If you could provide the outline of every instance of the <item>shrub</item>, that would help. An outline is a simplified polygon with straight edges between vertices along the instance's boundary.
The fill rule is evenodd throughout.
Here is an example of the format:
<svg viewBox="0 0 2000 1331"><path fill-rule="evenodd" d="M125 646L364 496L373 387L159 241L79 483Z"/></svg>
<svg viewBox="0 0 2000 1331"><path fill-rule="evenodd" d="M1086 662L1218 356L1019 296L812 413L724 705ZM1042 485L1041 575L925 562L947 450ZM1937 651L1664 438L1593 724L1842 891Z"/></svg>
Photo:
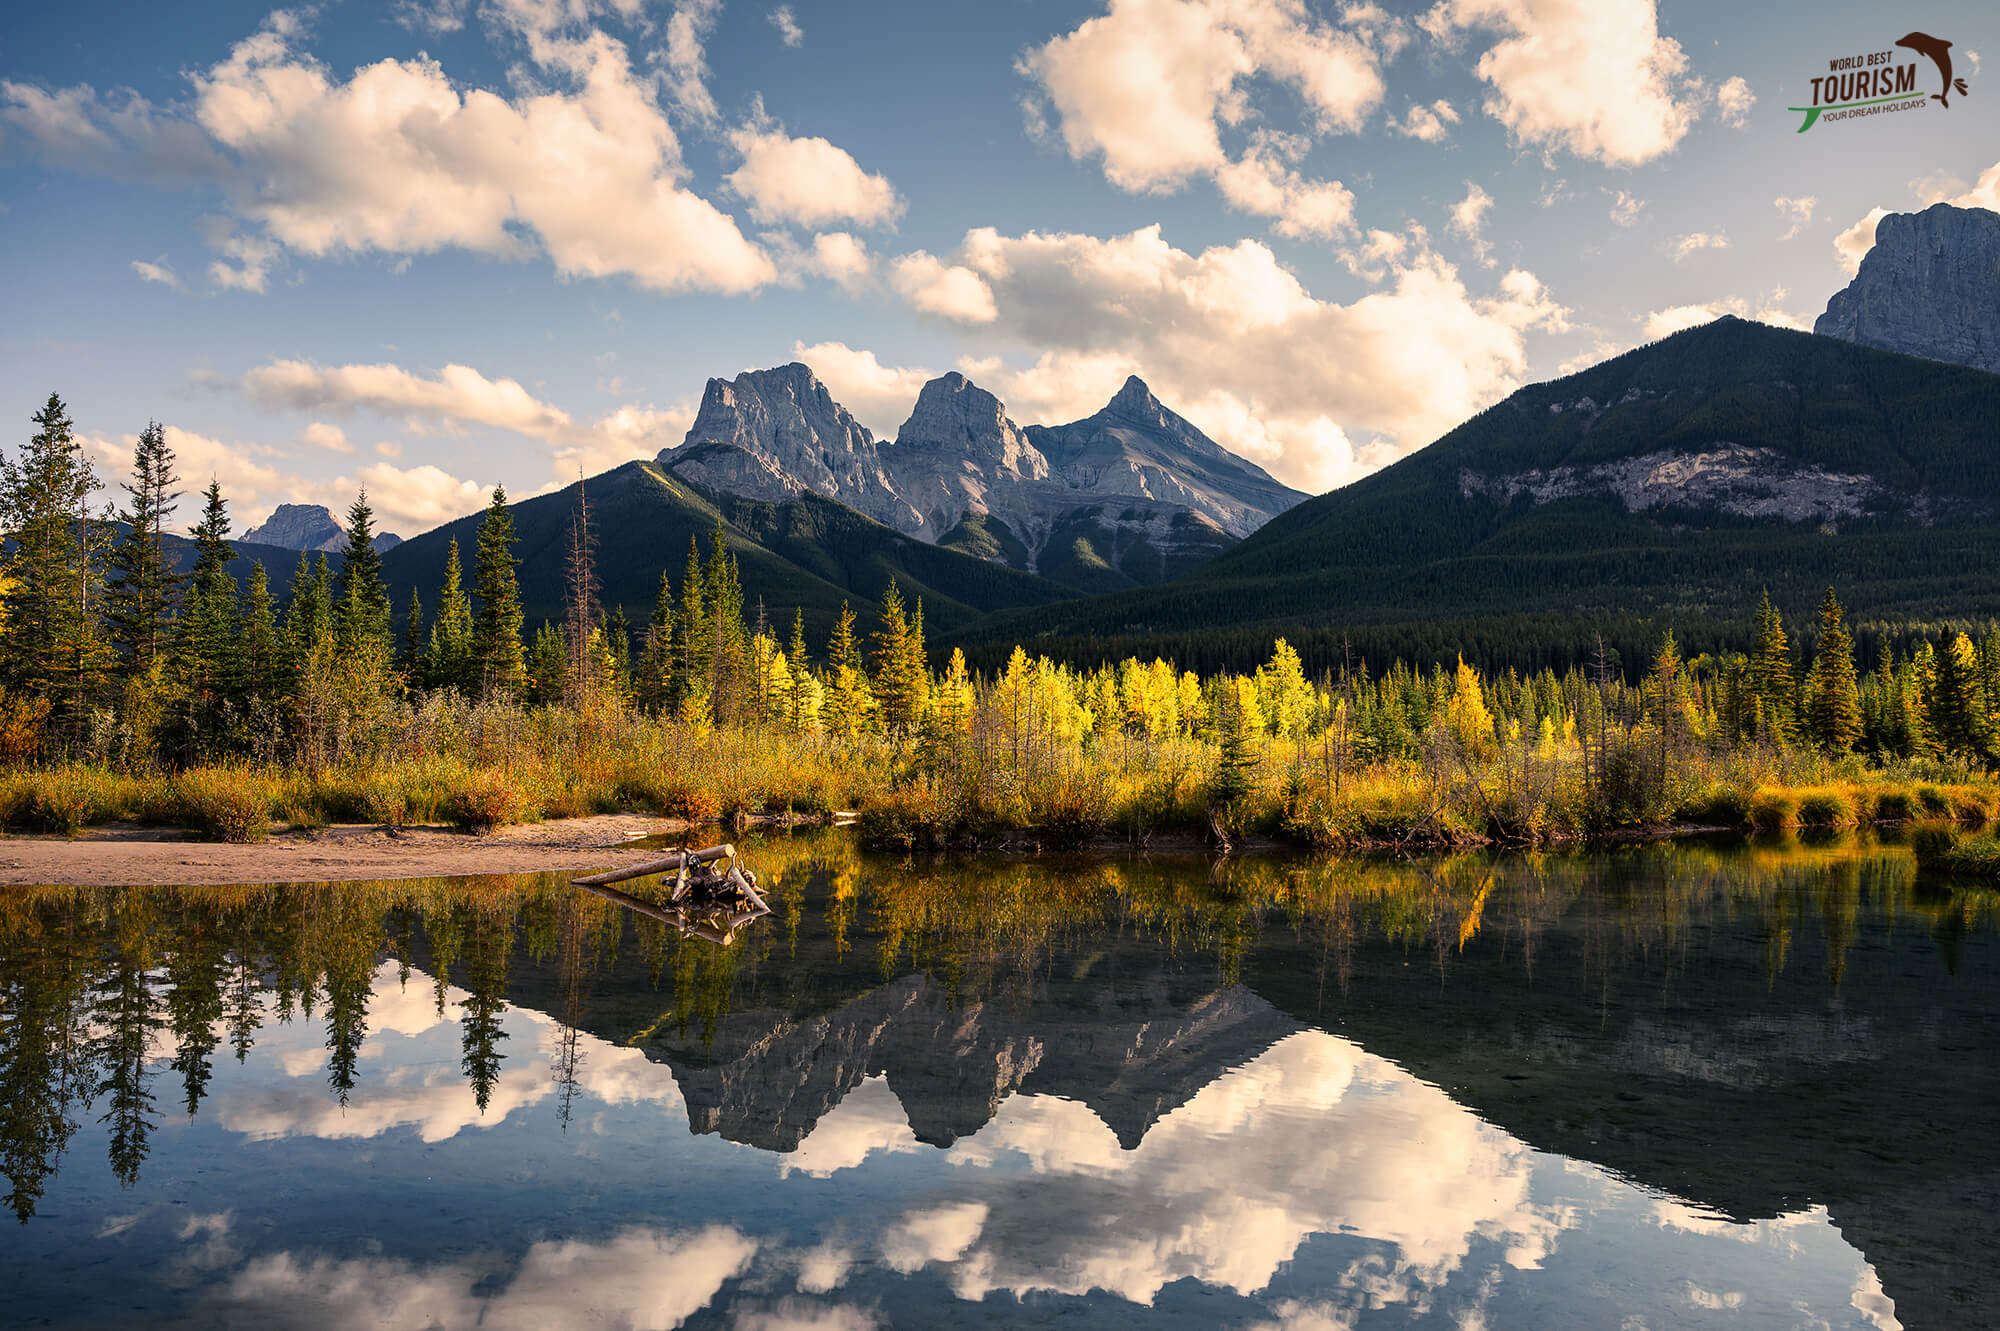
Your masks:
<svg viewBox="0 0 2000 1331"><path fill-rule="evenodd" d="M1918 806L1910 792L1904 789L1889 789L1881 792L1876 797L1874 809L1874 820L1878 822L1898 823L1911 821L1917 816Z"/></svg>
<svg viewBox="0 0 2000 1331"><path fill-rule="evenodd" d="M1856 821L1853 803L1844 792L1829 789L1807 791L1801 796L1798 806L1798 821L1801 826L1821 828L1852 825Z"/></svg>
<svg viewBox="0 0 2000 1331"><path fill-rule="evenodd" d="M1678 812L1678 820L1701 825L1738 828L1748 825L1751 820L1752 797L1750 791L1738 785L1718 784L1707 788L1685 803Z"/></svg>
<svg viewBox="0 0 2000 1331"><path fill-rule="evenodd" d="M1081 846L1103 831L1109 815L1110 803L1108 785L1080 766L1062 768L1036 794L1039 806L1037 821L1039 829L1052 844L1063 847Z"/></svg>
<svg viewBox="0 0 2000 1331"><path fill-rule="evenodd" d="M933 850L943 848L957 828L954 814L935 787L913 785L886 794L863 810L859 822L862 838L870 845L908 850Z"/></svg>
<svg viewBox="0 0 2000 1331"><path fill-rule="evenodd" d="M100 815L100 783L93 779L95 775L72 769L68 771L33 774L28 780L19 817L26 825L36 830L74 836Z"/></svg>
<svg viewBox="0 0 2000 1331"><path fill-rule="evenodd" d="M172 800L176 808L176 820L207 838L230 843L249 843L263 840L268 835L271 805L259 782L246 773L231 771L195 770L183 774L173 782Z"/></svg>
<svg viewBox="0 0 2000 1331"><path fill-rule="evenodd" d="M1949 813L1949 803L1945 793L1936 786L1926 785L1919 787L1916 793L1918 803L1925 816L1941 816Z"/></svg>
<svg viewBox="0 0 2000 1331"><path fill-rule="evenodd" d="M1751 802L1749 810L1749 824L1758 831L1776 831L1797 825L1796 806L1791 796L1781 792L1765 790L1758 792Z"/></svg>
<svg viewBox="0 0 2000 1331"><path fill-rule="evenodd" d="M1964 789L1957 789L1949 792L1948 799L1950 815L1954 820L1973 828L1983 827L1989 821L1990 813L1987 805L1977 792Z"/></svg>
<svg viewBox="0 0 2000 1331"><path fill-rule="evenodd" d="M498 827L522 821L526 800L505 773L494 771L475 772L448 793L443 800L442 814L447 822L460 830L477 834L486 834Z"/></svg>

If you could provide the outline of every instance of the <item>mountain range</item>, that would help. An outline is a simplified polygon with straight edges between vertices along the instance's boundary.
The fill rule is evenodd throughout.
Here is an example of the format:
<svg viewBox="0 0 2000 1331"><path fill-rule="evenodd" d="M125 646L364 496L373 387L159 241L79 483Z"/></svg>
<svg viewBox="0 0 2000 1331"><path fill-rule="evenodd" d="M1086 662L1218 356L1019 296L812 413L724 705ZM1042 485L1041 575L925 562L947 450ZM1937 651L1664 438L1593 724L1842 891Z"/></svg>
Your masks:
<svg viewBox="0 0 2000 1331"><path fill-rule="evenodd" d="M1158 651L1196 669L1254 664L1282 633L1319 669L1351 656L1447 661L1460 649L1498 667L1570 664L1600 632L1628 659L1672 624L1695 651L1735 640L1761 589L1800 624L1832 582L1859 618L1878 627L2000 613L2000 374L2000 216L1942 205L1884 219L1852 285L1832 298L1815 336L1727 317L1512 395L1405 459L1347 487L1310 500L1210 440L1132 377L1099 412L1064 426L1018 425L995 396L955 372L927 382L894 440L875 439L802 363L709 380L697 418L680 445L584 482L601 545L604 601L642 619L664 569L678 577L690 538L719 529L741 563L747 596L780 620L796 605L822 633L843 601L867 607L892 577L925 602L928 621L991 665L1016 642L1080 660ZM515 505L528 622L561 615L561 554L578 487ZM400 607L412 583L431 597L451 538L470 551L477 515L391 549L384 565Z"/></svg>
<svg viewBox="0 0 2000 1331"><path fill-rule="evenodd" d="M965 551L1088 593L1156 583L1189 571L1306 497L1216 444L1157 400L1141 380L1131 377L1102 410L1082 420L1056 427L1018 426L995 396L954 372L928 382L894 441L877 441L802 363L708 381L699 413L682 444L658 455L658 468L706 491L784 503L813 492L834 499L883 524L927 543Z"/></svg>
<svg viewBox="0 0 2000 1331"><path fill-rule="evenodd" d="M1612 628L1628 658L1669 624L1690 630L1697 650L1734 636L1764 587L1794 621L1808 615L1829 582L1860 615L1909 623L2000 612L2000 454L2000 376L1726 317L1553 382L1524 388L1418 452L1360 481L1296 507L1192 574L1164 586L996 617L974 631L995 646L1032 639L1077 657L1160 649L1197 668L1256 658L1281 633L1323 667L1341 660L1344 641L1371 657L1449 661L1455 651L1521 667L1577 661L1594 632Z"/></svg>
<svg viewBox="0 0 2000 1331"><path fill-rule="evenodd" d="M797 363L709 381L698 417L680 446L514 506L524 612L529 624L561 617L565 542L580 490L586 494L599 547L601 599L638 622L650 611L663 570L679 581L690 540L719 530L738 560L751 606L762 596L769 619L786 622L797 607L815 634L825 633L845 601L865 611L894 577L909 597L922 597L928 625L957 632L993 612L1156 583L1193 569L1305 497L1212 442L1131 378L1101 412L1064 426L1020 428L994 396L954 372L928 383L895 441L879 441L836 401L808 367ZM474 514L412 539L385 554L384 573L400 610L412 586L433 599L453 539L468 560L481 518Z"/></svg>

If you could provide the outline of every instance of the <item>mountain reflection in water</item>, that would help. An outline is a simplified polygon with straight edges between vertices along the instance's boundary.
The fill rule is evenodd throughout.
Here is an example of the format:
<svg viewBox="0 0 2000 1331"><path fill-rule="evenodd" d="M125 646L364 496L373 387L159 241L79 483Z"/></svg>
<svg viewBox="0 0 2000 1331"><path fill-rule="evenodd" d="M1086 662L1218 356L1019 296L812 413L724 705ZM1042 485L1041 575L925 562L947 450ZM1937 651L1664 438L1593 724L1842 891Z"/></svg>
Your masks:
<svg viewBox="0 0 2000 1331"><path fill-rule="evenodd" d="M768 840L747 850L776 912L721 948L549 877L177 890L51 889L0 894L0 1154L18 1227L0 1251L10 1320L51 1325L863 1327L1081 1319L1118 1326L1347 1327L1970 1326L1993 1320L2000 972L1993 895L1917 881L1905 851L1863 844L1650 847L1590 857L1467 857L1411 864L1295 861L900 865L831 834Z"/></svg>

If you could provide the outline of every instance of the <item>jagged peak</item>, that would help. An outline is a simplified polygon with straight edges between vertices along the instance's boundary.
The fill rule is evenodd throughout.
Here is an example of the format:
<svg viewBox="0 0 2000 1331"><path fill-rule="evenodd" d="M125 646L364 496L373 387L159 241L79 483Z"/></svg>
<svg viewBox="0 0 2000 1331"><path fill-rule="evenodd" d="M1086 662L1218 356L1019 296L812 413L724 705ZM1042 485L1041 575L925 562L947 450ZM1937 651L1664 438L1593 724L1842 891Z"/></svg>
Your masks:
<svg viewBox="0 0 2000 1331"><path fill-rule="evenodd" d="M957 371L949 371L923 384L911 413L897 433L897 443L921 443L959 446L979 442L1017 448L1023 441L1020 427L1008 417L1004 404L998 397Z"/></svg>
<svg viewBox="0 0 2000 1331"><path fill-rule="evenodd" d="M1161 410L1161 404L1143 380L1135 374L1129 376L1107 405L1108 409L1115 410L1131 414L1149 415Z"/></svg>

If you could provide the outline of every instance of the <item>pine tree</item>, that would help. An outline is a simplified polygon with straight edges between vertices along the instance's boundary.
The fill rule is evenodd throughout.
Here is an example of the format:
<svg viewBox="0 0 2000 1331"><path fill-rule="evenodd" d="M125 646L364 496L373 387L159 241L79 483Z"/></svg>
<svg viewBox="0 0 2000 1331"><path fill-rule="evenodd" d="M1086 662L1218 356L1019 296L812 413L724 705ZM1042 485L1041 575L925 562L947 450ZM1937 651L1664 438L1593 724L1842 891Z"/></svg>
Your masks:
<svg viewBox="0 0 2000 1331"><path fill-rule="evenodd" d="M564 637L553 625L545 621L538 628L528 653L526 665L526 686L530 701L541 706L552 706L565 700L568 686L568 652Z"/></svg>
<svg viewBox="0 0 2000 1331"><path fill-rule="evenodd" d="M590 523L586 486L579 481L577 506L571 520L566 571L564 640L567 657L565 677L570 707L580 708L596 682L592 644L599 627L598 588L594 565L594 535Z"/></svg>
<svg viewBox="0 0 2000 1331"><path fill-rule="evenodd" d="M918 674L914 668L910 629L898 583L891 579L880 603L880 627L873 637L874 650L873 693L880 707L884 727L894 737L909 735L919 718L921 703Z"/></svg>
<svg viewBox="0 0 2000 1331"><path fill-rule="evenodd" d="M108 651L101 634L99 585L102 528L93 525L88 503L99 484L73 433L73 425L59 396L53 394L32 419L37 428L18 461L0 458L0 520L13 549L7 561L6 587L0 598L8 631L0 645L7 679L49 703L56 725L77 736L107 663Z"/></svg>
<svg viewBox="0 0 2000 1331"><path fill-rule="evenodd" d="M634 682L635 701L648 712L658 713L670 708L673 676L673 638L675 617L672 583L664 569L660 577L654 608L649 620Z"/></svg>
<svg viewBox="0 0 2000 1331"><path fill-rule="evenodd" d="M107 559L106 618L110 638L131 675L144 675L170 648L172 619L178 602L180 581L164 541L164 528L180 495L174 455L158 422L150 422L135 446L132 478L123 485L129 501L117 518L128 530L112 548Z"/></svg>
<svg viewBox="0 0 2000 1331"><path fill-rule="evenodd" d="M807 703L813 684L805 638L802 609L796 606L786 658L792 681L787 698L787 724L795 732L803 732L806 728Z"/></svg>
<svg viewBox="0 0 2000 1331"><path fill-rule="evenodd" d="M478 607L473 647L474 669L481 697L513 697L525 684L526 670L521 634L523 618L513 549L515 534L503 487L496 486L478 534L476 551Z"/></svg>
<svg viewBox="0 0 2000 1331"><path fill-rule="evenodd" d="M1796 735L1796 686L1788 643L1779 614L1772 605L1766 590L1759 608L1757 646L1750 662L1748 686L1762 733L1780 743L1789 743Z"/></svg>
<svg viewBox="0 0 2000 1331"><path fill-rule="evenodd" d="M202 517L190 535L197 549L196 560L189 574L189 584L198 584L227 566L235 557L233 548L227 540L231 522L218 481L212 478L210 486L204 491L204 504Z"/></svg>
<svg viewBox="0 0 2000 1331"><path fill-rule="evenodd" d="M320 553L316 567L307 552L301 550L293 577L280 635L282 668L289 681L294 682L313 650L330 631L331 621L330 596L330 571L324 552Z"/></svg>
<svg viewBox="0 0 2000 1331"><path fill-rule="evenodd" d="M672 704L678 714L687 715L697 708L703 716L709 715L710 693L710 670L714 651L713 628L704 594L705 578L697 540L691 536L681 592L677 629L678 638L677 667Z"/></svg>
<svg viewBox="0 0 2000 1331"><path fill-rule="evenodd" d="M1948 752L1969 757L1982 756L1988 747L1983 704L1979 688L1977 653L1968 636L1961 632L1939 645L1935 654L1935 683L1928 696L1928 722L1937 742Z"/></svg>
<svg viewBox="0 0 2000 1331"><path fill-rule="evenodd" d="M631 633L629 621L621 602L615 608L605 627L605 653L611 684L621 695L629 689L631 681Z"/></svg>
<svg viewBox="0 0 2000 1331"><path fill-rule="evenodd" d="M869 711L873 702L866 674L862 669L855 634L855 614L844 600L829 641L827 679L822 708L823 727L830 734L849 739L866 728Z"/></svg>
<svg viewBox="0 0 2000 1331"><path fill-rule="evenodd" d="M393 656L393 618L387 590L382 578L380 553L374 546L374 517L364 488L349 508L344 559L335 585L335 631L343 652L358 653L367 648L385 662Z"/></svg>
<svg viewBox="0 0 2000 1331"><path fill-rule="evenodd" d="M748 656L743 620L743 598L737 561L726 548L724 531L719 523L712 532L710 555L703 573L709 617L709 662L708 669L711 717L719 724L737 721L746 692Z"/></svg>
<svg viewBox="0 0 2000 1331"><path fill-rule="evenodd" d="M440 589L438 615L432 627L424 663L424 678L429 687L455 689L468 694L476 690L472 672L474 625L470 604L462 585L462 573L458 546L454 537L449 544L443 583Z"/></svg>
<svg viewBox="0 0 2000 1331"><path fill-rule="evenodd" d="M248 588L242 600L240 653L240 685L246 696L270 700L278 690L279 648L267 575L261 560L253 563Z"/></svg>
<svg viewBox="0 0 2000 1331"><path fill-rule="evenodd" d="M1809 730L1812 738L1827 749L1849 751L1862 734L1862 712L1851 638L1844 626L1844 610L1830 586L1820 608L1822 632L1807 684Z"/></svg>
<svg viewBox="0 0 2000 1331"><path fill-rule="evenodd" d="M402 664L409 678L414 681L422 681L425 658L424 611L418 589L413 584L405 614L405 623Z"/></svg>

